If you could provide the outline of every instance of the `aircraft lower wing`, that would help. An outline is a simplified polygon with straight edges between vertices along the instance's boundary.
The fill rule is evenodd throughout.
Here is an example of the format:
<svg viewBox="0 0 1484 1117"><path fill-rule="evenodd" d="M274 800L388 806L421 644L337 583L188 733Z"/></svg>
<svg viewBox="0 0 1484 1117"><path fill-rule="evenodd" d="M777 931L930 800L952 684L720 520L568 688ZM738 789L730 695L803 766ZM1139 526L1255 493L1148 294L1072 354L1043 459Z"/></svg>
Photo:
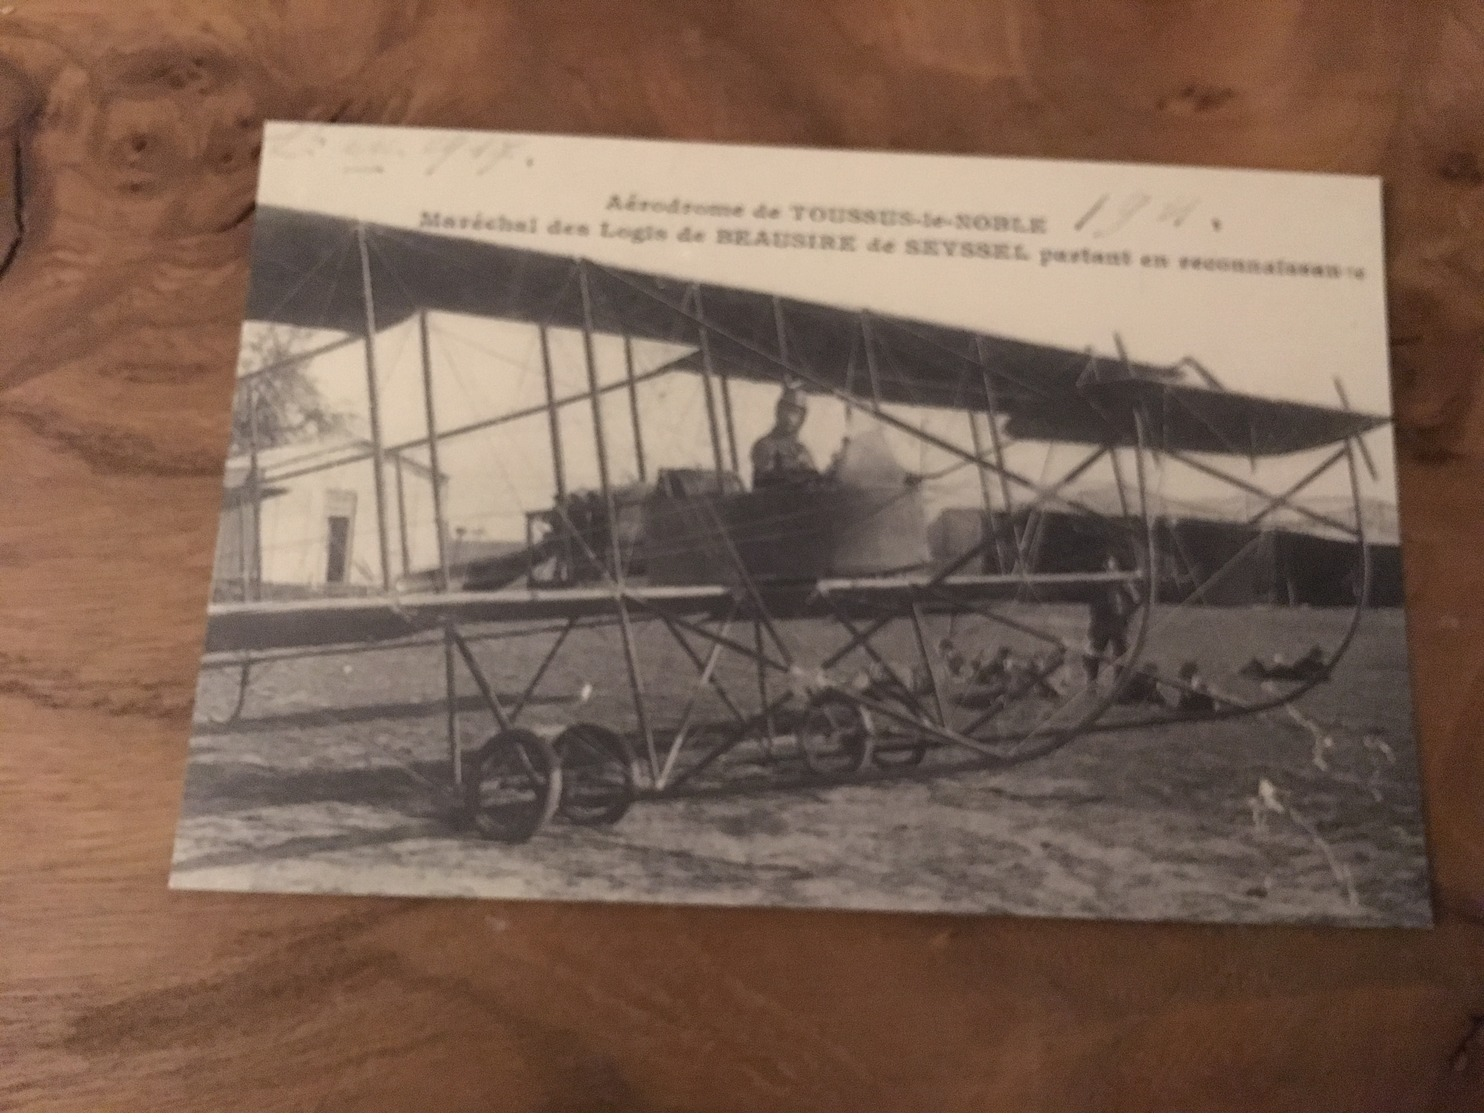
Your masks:
<svg viewBox="0 0 1484 1117"><path fill-rule="evenodd" d="M206 654L370 644L403 638L451 624L469 625L548 620L618 620L621 601L639 619L655 616L725 616L735 607L744 616L753 610L745 592L725 586L633 586L618 590L598 586L552 589L430 593L388 597L350 597L316 600L215 603L209 607L205 646ZM936 581L928 576L823 580L817 583L761 586L757 591L769 613L783 617L829 616L835 608L857 616L903 611L916 599L928 610L1012 597L1029 587L1073 598L1099 584L1139 582L1140 573L1114 573L960 576Z"/></svg>
<svg viewBox="0 0 1484 1117"><path fill-rule="evenodd" d="M401 638L449 624L471 624L617 616L619 597L614 591L592 587L554 589L477 591L291 601L213 603L208 609L206 652L263 650L377 642ZM729 590L719 586L648 587L626 591L669 611L687 614L704 613L726 608L733 599Z"/></svg>

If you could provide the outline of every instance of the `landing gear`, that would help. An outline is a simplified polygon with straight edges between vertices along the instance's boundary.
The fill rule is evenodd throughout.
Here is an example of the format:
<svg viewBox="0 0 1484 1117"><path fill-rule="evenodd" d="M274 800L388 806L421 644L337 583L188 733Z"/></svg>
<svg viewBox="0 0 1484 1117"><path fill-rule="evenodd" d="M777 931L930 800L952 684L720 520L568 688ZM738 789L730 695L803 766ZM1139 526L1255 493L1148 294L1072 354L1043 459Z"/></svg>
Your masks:
<svg viewBox="0 0 1484 1117"><path fill-rule="evenodd" d="M823 776L843 776L859 772L868 762L872 753L873 729L870 714L843 696L824 694L814 699L800 722L797 732L797 740L806 765L813 774Z"/></svg>
<svg viewBox="0 0 1484 1117"><path fill-rule="evenodd" d="M633 805L635 794L635 758L629 745L621 735L598 725L579 723L568 728L555 739L552 746L561 769L561 793L557 811L565 820L584 825L610 825L619 821Z"/></svg>
<svg viewBox="0 0 1484 1117"><path fill-rule="evenodd" d="M920 740L911 738L895 739L887 738L877 741L872 753L871 760L879 768L885 771L900 771L914 768L921 764L927 755L929 746Z"/></svg>
<svg viewBox="0 0 1484 1117"><path fill-rule="evenodd" d="M514 728L494 734L475 754L465 775L465 808L470 822L485 838L513 844L528 841L555 815L562 797L562 771L556 752L543 738L527 730Z"/></svg>

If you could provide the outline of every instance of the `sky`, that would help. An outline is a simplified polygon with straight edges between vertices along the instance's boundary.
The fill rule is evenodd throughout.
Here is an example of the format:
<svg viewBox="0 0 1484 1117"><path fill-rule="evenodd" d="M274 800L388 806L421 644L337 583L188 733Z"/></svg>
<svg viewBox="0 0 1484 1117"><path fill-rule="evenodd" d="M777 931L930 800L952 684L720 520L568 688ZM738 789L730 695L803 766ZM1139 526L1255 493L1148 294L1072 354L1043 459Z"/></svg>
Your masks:
<svg viewBox="0 0 1484 1117"><path fill-rule="evenodd" d="M1357 410L1390 413L1379 183L1364 177L795 149L349 126L270 124L258 195L262 202L413 228L428 214L482 218L486 227L457 234L627 267L902 316L1113 355L1120 340L1134 360L1162 365L1193 356L1234 391L1333 405L1338 377ZM538 332L523 324L435 313L430 322L438 426L448 429L542 401ZM451 523L496 538L520 538L524 511L548 506L554 483L546 418L538 416L442 443ZM674 374L640 386L640 412L648 467L711 464L702 386L694 375ZM383 331L376 340L384 435L388 444L425 436L419 345L411 322ZM353 345L311 362L308 373L362 436L367 432L365 353ZM896 252L835 252L716 243L721 230L888 237ZM1323 279L1181 269L1181 257L1217 257L1336 264L1343 278ZM561 412L570 488L597 483L592 412L577 405ZM632 479L637 463L626 394L606 395L602 413L615 480ZM740 455L771 425L776 388L732 382ZM1036 479L1050 480L1079 461L1086 449L1022 443L1009 450L1009 465ZM815 399L802 435L820 463L829 460L847 427L838 401ZM909 256L906 241L927 239L1019 245L1027 260ZM578 334L557 330L550 335L558 395L581 392L587 377ZM1170 497L1203 501L1232 493L1166 461L1150 482ZM885 228L832 220L847 208L947 217L947 229ZM1227 467L1265 487L1283 488L1318 460L1300 456L1258 466L1227 460ZM737 206L743 217L719 218L609 208L613 198ZM979 502L978 475L960 468L927 487L933 507ZM900 416L964 447L971 445L966 415L903 408ZM895 432L889 440L905 468L934 473L948 469L954 459ZM1395 479L1390 430L1367 439L1380 475L1367 494L1394 501ZM595 345L600 382L614 383L624 376L621 343L601 335ZM678 348L642 341L634 347L639 372L681 354ZM950 222L961 213L982 225L1015 221L1026 232L955 230ZM1343 467L1314 487L1319 497L1334 498L1349 490ZM1063 262L1092 252L1134 264ZM1111 472L1094 470L1084 481L1090 488L1112 484ZM699 244L676 239L686 225L707 235ZM1159 255L1172 267L1140 266ZM306 349L329 337L304 336Z"/></svg>

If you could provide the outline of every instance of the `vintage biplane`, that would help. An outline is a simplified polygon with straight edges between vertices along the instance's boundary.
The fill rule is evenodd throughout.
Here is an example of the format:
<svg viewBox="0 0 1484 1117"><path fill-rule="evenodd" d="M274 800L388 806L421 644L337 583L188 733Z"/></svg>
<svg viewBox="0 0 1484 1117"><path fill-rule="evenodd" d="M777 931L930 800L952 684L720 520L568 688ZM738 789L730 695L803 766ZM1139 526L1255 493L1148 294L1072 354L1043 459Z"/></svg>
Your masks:
<svg viewBox="0 0 1484 1117"><path fill-rule="evenodd" d="M590 260L268 206L256 213L247 320L335 332L333 341L286 359L300 362L352 344L364 348L382 580L375 593L261 601L249 582L241 599L209 606L207 664L248 664L256 657L378 647L424 633L446 658L448 760L461 815L487 837L525 841L556 815L578 823L614 823L637 799L932 774L1006 765L1044 755L1087 733L1200 718L1235 718L1291 701L1326 678L1352 641L1365 606L1370 567L1357 461L1371 462L1361 438L1388 419L1337 407L1278 401L1229 391L1193 359L1167 368L1112 355L1033 344L956 327L609 266ZM1316 670L1244 697L1213 692L1201 679L1152 667L1159 631L1201 587L1171 595L1150 475L1178 463L1262 502L1251 523L1282 513L1355 547L1354 612ZM453 563L439 487L433 487L438 567L393 575L383 466L388 454L418 450L438 477L440 448L454 438L498 438L500 419L452 430L439 427L428 347L429 316L450 313L525 323L541 332L555 493L550 507L530 510L527 548L500 558ZM788 383L817 399L836 399L879 430L919 441L980 476L986 529L957 555L928 557L920 479L887 468L788 488L749 489L743 481L731 400L736 381ZM576 633L601 626L617 636L628 699L624 718L532 723L532 699ZM703 390L712 460L646 477L635 383L659 375L695 377ZM419 332L426 437L411 445L386 445L378 403L377 332L414 321ZM1025 543L1036 516L1053 511L1079 520L1098 544L1052 571L1030 559ZM681 357L600 385L593 348L598 336L678 345ZM642 485L620 486L612 474L602 395L628 391ZM597 483L584 493L569 487L558 415L568 408L589 412ZM1006 442L1030 439L1080 447L1078 464L1049 481L1012 468ZM588 391L560 397L553 386L546 335L574 330L583 340ZM1237 464L1304 453L1318 460L1297 482L1272 492L1236 472ZM463 744L458 663L475 683L494 729L475 749ZM1089 648L1085 622L1051 623L1052 611L1083 618L1108 601L1125 603L1120 638ZM1347 470L1354 517L1306 507L1304 493L1331 470ZM1116 478L1119 509L1092 508L1073 495L1074 484L1098 463ZM547 624L552 640L542 655L513 657L505 633ZM912 408L946 408L967 417L961 438L914 421ZM658 673L673 687L676 662L693 674L684 704L651 701ZM271 484L251 450L246 501L256 508ZM524 673L518 699L498 694L486 668ZM1154 681L1168 701L1129 702L1128 692ZM977 624L967 651L954 624ZM279 363L243 373L243 383L273 373Z"/></svg>

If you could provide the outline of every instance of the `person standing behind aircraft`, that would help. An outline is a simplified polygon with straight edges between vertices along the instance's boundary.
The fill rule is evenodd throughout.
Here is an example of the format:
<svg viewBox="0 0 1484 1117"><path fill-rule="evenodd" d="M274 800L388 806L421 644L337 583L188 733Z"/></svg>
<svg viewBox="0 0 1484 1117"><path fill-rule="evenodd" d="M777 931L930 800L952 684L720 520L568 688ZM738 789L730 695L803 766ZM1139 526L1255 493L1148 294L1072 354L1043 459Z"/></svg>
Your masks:
<svg viewBox="0 0 1484 1117"><path fill-rule="evenodd" d="M1112 665L1128 652L1127 629L1137 607L1135 595L1123 581L1114 581L1095 586L1090 601L1089 650L1084 662L1089 683L1097 682L1102 662L1107 661ZM1119 572L1120 568L1115 556L1110 553L1105 560L1105 573L1112 574Z"/></svg>

